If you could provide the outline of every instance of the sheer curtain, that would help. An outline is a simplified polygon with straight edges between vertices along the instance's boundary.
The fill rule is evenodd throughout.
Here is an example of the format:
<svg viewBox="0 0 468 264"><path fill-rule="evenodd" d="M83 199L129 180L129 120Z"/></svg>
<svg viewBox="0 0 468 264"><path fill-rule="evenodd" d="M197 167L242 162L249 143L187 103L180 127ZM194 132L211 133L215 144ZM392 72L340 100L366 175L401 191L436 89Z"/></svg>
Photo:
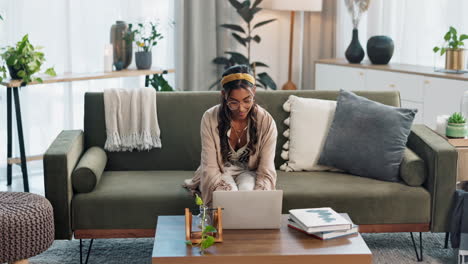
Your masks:
<svg viewBox="0 0 468 264"><path fill-rule="evenodd" d="M465 14L468 9L468 1L464 0L452 0L448 1L432 0L394 0L390 1L380 0L372 0L370 4L368 12L365 13L359 25L359 40L364 49L370 37L376 35L386 35L391 37L394 41L395 49L391 62L398 63L432 66L436 63L440 66L443 61L432 52L433 46L440 46L443 42L443 36L448 31L449 26L453 26L461 33L468 34L468 16ZM337 37L337 57L344 58L345 51L351 40L352 27L350 16L347 11L343 0L340 0L338 6Z"/></svg>
<svg viewBox="0 0 468 264"><path fill-rule="evenodd" d="M174 62L174 4L172 0L42 0L1 0L0 5L0 13L5 21L0 21L0 47L15 44L23 35L28 34L33 45L44 47L46 62L42 69L53 66L58 74L65 72L81 73L103 71L104 46L110 41L110 29L116 20L123 20L129 23L155 21L159 22L164 38L153 50L153 67L174 68ZM75 82L69 83L26 86L20 90L20 95L26 151L27 155L42 154L62 129L83 129L83 94L88 91L101 91L107 88L121 87L128 88L138 88L144 85L144 77L125 78ZM7 143L6 132L6 90L2 85L0 92L0 175L6 174L6 147ZM14 156L19 156L15 121L13 119L13 148ZM169 81L174 87L174 75L168 74ZM135 68L134 57L129 68ZM41 170L40 161L37 169ZM35 171L34 165L30 170Z"/></svg>

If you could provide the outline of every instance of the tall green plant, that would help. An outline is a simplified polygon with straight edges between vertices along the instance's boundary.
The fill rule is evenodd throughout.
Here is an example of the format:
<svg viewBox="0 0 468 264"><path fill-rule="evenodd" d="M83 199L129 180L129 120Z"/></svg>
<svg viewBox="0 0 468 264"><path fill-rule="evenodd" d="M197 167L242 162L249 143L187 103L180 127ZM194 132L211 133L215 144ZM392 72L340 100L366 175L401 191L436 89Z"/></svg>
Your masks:
<svg viewBox="0 0 468 264"><path fill-rule="evenodd" d="M45 62L45 58L44 53L39 51L43 47L35 47L29 42L28 35L26 35L14 46L9 46L2 49L6 50L0 55L6 63L12 77L22 80L26 84L35 81L42 83L42 79L38 77L33 77L34 74L39 72L43 63ZM53 67L47 69L44 73L51 76L55 76L56 74ZM0 81L6 78L6 69L3 65L0 70L4 74L0 77Z"/></svg>
<svg viewBox="0 0 468 264"><path fill-rule="evenodd" d="M261 37L253 32L258 28L277 20L275 19L270 19L259 22L253 25L252 22L256 13L263 9L257 7L263 0L255 0L252 4L252 1L248 0L243 1L242 3L236 0L229 0L230 3L236 10L245 23L244 25L230 24L222 24L221 27L233 31L231 34L233 38L243 46L246 50L247 55L238 52L228 51L224 52L230 56L220 56L213 59L213 63L220 65L224 65L224 69L226 69L233 65L242 64L248 65L254 69L261 67L268 67L268 65L262 62L251 60L251 47L254 42L258 44L261 42ZM255 78L260 85L256 84L259 86L276 90L277 88L276 84L270 76L265 72L256 73ZM219 80L209 87L211 89L219 84Z"/></svg>

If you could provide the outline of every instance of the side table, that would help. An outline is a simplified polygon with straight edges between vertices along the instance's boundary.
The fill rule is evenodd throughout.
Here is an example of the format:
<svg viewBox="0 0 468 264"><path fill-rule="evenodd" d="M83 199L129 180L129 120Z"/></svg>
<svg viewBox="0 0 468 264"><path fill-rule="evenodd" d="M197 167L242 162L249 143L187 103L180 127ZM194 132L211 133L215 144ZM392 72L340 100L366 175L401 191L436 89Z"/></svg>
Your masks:
<svg viewBox="0 0 468 264"><path fill-rule="evenodd" d="M449 142L453 146L454 146L457 151L458 155L457 164L457 176L456 189L462 189L468 192L468 138L449 138L444 135L438 134ZM444 248L448 248L449 232L446 232Z"/></svg>
<svg viewBox="0 0 468 264"><path fill-rule="evenodd" d="M443 137L453 146L454 146L457 151L458 155L457 166L457 187L458 189L462 189L464 184L468 182L468 138L448 138L444 136Z"/></svg>

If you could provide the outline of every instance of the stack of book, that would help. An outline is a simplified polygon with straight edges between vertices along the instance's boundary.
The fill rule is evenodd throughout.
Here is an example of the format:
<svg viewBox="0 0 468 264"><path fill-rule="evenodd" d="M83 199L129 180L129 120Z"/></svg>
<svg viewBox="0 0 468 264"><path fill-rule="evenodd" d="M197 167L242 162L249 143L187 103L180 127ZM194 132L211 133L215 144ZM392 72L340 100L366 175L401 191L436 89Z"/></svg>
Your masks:
<svg viewBox="0 0 468 264"><path fill-rule="evenodd" d="M288 226L292 228L322 240L325 240L333 238L341 237L357 233L358 231L358 226L354 224L346 213L339 214L329 207L325 207L323 208L293 209L289 211L289 219Z"/></svg>

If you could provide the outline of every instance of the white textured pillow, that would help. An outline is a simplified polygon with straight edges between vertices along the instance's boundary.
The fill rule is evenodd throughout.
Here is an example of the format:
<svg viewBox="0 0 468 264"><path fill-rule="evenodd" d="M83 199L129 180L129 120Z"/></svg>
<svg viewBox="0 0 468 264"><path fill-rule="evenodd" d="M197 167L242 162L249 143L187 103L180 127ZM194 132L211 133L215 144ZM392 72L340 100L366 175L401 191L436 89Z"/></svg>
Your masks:
<svg viewBox="0 0 468 264"><path fill-rule="evenodd" d="M283 146L283 151L281 156L286 162L279 168L284 171L315 171L336 170L334 168L320 165L316 165L324 145L329 129L333 119L336 107L336 101L324 100L308 98L303 98L291 95L283 106L284 111L290 112L290 117L283 122L290 127L282 134L290 140Z"/></svg>

